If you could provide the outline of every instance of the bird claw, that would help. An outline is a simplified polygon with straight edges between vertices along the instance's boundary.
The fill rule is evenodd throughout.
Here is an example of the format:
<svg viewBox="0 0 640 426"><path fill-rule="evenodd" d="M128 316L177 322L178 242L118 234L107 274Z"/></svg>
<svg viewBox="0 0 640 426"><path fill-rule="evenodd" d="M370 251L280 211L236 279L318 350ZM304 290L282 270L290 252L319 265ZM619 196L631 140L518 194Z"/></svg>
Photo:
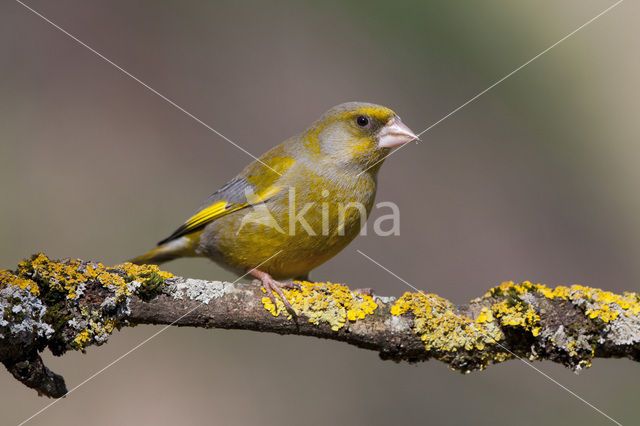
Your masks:
<svg viewBox="0 0 640 426"><path fill-rule="evenodd" d="M280 283L279 283L282 288L293 289L299 289L301 288L300 284L293 281L288 281Z"/></svg>
<svg viewBox="0 0 640 426"><path fill-rule="evenodd" d="M251 273L258 278L256 281L260 282L264 288L272 303L277 306L276 300L274 292L279 295L288 312L295 316L296 312L286 297L282 289L284 288L291 289L296 289L300 288L300 285L291 281L287 282L280 282L274 279L268 274L261 271L252 270Z"/></svg>
<svg viewBox="0 0 640 426"><path fill-rule="evenodd" d="M282 289L283 288L296 288L295 285L291 285L290 283L282 283L273 279L261 281L263 286L267 292L273 304L277 306L275 298L274 292L279 295L286 308L290 313L296 314L294 309L286 297Z"/></svg>

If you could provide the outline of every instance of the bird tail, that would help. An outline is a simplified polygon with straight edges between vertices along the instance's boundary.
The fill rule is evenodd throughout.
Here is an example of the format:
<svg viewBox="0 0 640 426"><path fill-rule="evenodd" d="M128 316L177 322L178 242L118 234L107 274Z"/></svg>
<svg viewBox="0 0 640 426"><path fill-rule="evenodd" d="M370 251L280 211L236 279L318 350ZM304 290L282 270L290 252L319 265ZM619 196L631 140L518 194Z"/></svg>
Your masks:
<svg viewBox="0 0 640 426"><path fill-rule="evenodd" d="M155 248L146 253L132 259L128 260L128 262L139 265L146 264L153 264L157 265L181 257L195 256L192 241L186 236L170 241Z"/></svg>

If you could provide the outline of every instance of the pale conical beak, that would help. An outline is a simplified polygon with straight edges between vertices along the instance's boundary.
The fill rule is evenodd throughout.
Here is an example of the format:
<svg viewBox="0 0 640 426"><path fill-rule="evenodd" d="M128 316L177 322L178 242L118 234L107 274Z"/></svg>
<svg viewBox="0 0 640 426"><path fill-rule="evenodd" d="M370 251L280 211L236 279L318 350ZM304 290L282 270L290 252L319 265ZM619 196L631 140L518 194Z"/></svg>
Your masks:
<svg viewBox="0 0 640 426"><path fill-rule="evenodd" d="M407 127L397 116L388 122L385 126L381 128L378 134L378 146L382 148L391 148L406 144L414 140L419 140L418 136L414 134L412 130Z"/></svg>

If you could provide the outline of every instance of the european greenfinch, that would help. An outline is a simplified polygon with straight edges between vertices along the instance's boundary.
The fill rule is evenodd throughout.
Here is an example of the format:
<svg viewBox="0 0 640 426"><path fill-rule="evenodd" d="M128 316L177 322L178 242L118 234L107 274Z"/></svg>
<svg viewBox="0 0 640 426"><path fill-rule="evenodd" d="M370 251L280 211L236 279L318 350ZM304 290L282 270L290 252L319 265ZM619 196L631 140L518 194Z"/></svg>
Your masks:
<svg viewBox="0 0 640 426"><path fill-rule="evenodd" d="M206 257L235 273L251 275L259 280L274 303L274 291L281 297L287 308L292 309L281 288L296 285L279 279L307 279L310 271L333 257L350 243L358 234L372 208L376 191L378 169L391 148L416 140L416 136L391 109L373 104L351 101L331 108L300 135L290 138L268 151L209 197L195 214L169 236L158 243L158 247L132 260L135 264L158 264L180 257Z"/></svg>

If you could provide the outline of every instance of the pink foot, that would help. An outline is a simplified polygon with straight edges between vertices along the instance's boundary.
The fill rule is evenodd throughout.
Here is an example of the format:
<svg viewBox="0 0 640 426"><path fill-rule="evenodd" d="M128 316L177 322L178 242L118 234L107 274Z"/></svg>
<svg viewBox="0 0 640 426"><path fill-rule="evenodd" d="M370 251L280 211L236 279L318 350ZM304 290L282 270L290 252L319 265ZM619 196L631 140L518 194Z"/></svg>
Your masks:
<svg viewBox="0 0 640 426"><path fill-rule="evenodd" d="M274 279L267 273L254 269L252 269L248 272L255 277L261 282L273 304L277 306L275 298L274 292L278 294L289 312L295 313L295 311L282 290L282 288L300 288L299 285L292 282L280 282Z"/></svg>

